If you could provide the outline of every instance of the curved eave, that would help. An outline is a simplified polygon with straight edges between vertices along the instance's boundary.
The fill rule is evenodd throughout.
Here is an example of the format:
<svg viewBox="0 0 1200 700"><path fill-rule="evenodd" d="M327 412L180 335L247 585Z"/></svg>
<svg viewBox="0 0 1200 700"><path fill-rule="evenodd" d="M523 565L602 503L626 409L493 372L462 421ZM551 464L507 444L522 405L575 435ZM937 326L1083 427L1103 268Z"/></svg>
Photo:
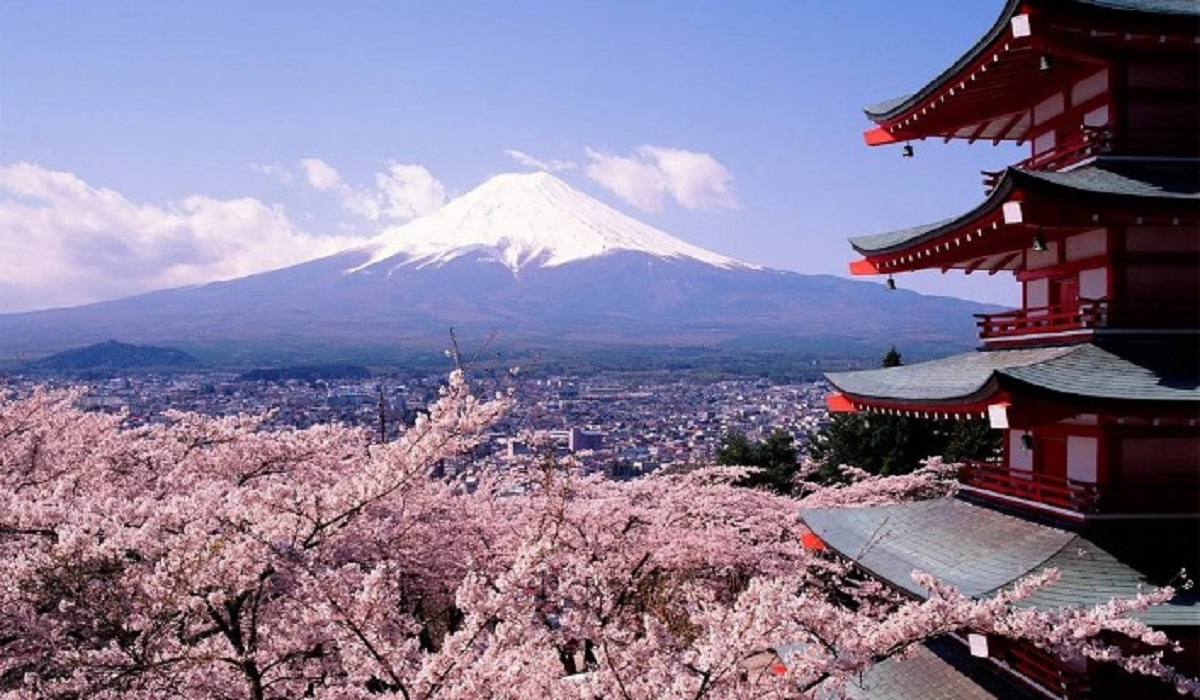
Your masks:
<svg viewBox="0 0 1200 700"><path fill-rule="evenodd" d="M830 410L941 418L983 415L996 404L1013 404L1022 423L1057 420L1068 415L1100 409L1129 415L1146 412L1193 420L1200 417L1200 346L1197 341L1174 338L1126 338L1060 347L1014 349L966 353L919 364L825 375L838 393L828 401Z"/></svg>
<svg viewBox="0 0 1200 700"><path fill-rule="evenodd" d="M993 190L981 204L959 216L923 226L850 239L850 244L863 258L850 263L851 275L889 274L924 269L963 269L969 274L979 269L993 274L1002 270L1018 270L1023 262L1022 253L1029 245L1030 230L1035 227L1055 228L1090 227L1110 221L1173 226L1195 226L1200 220L1200 201L1193 163L1173 164L1165 175L1161 171L1150 177L1145 174L1147 163L1112 162L1099 158L1094 165L1068 172L1030 171L1009 168L1002 172ZM1057 203L1070 201L1077 207L1039 206L1043 202Z"/></svg>
<svg viewBox="0 0 1200 700"><path fill-rule="evenodd" d="M1196 3L1162 2L1042 0L1038 2L1009 0L992 26L962 57L917 92L864 108L865 115L877 125L863 134L869 146L930 137L1022 142L1030 137L1029 100L1048 74L1042 67L1042 56L1054 55L1055 82L1083 77L1103 67L1105 50L1080 48L1080 39L1100 45L1110 42L1158 47L1150 39L1171 38L1171 45L1194 52L1197 29L1180 20L1182 16L1197 17Z"/></svg>
<svg viewBox="0 0 1200 700"><path fill-rule="evenodd" d="M1071 348L1038 348L965 353L918 364L853 372L830 373L825 376L841 395L841 401L852 410L878 413L920 415L924 417L946 417L985 414L989 406L1007 400L997 381L997 370L1048 361L1070 352Z"/></svg>
<svg viewBox="0 0 1200 700"><path fill-rule="evenodd" d="M902 416L932 420L984 419L988 417L990 406L1007 403L1007 395L996 390L993 384L990 391L984 391L975 396L949 401L916 401L896 400L873 397L865 397L841 393L832 394L826 397L828 410L832 413L860 413L893 416Z"/></svg>
<svg viewBox="0 0 1200 700"><path fill-rule="evenodd" d="M1003 223L1002 206L1012 196L1013 185L1012 180L1007 171L997 186L981 204L962 215L935 223L887 233L851 238L850 242L855 251L864 256L862 261L851 262L851 274L875 274L916 270L937 266L936 260L953 251L959 251L963 246L980 247L983 239L1000 229Z"/></svg>
<svg viewBox="0 0 1200 700"><path fill-rule="evenodd" d="M1008 0L994 24L963 56L922 88L908 95L884 101L864 108L865 115L877 125L864 133L865 142L870 146L881 145L930 136L939 134L933 118L946 112L948 99L952 108L959 92L969 84L973 84L1001 52L1008 53L1004 42L1011 37L1011 19L1021 6L1019 0ZM1005 134L999 134L999 140L1003 140Z"/></svg>

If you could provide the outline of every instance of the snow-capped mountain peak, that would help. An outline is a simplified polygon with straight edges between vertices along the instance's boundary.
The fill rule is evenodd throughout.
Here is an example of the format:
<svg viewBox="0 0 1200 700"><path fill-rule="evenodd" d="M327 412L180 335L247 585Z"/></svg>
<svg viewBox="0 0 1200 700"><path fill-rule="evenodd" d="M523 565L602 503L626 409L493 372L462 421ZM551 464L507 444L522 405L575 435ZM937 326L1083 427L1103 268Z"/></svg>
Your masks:
<svg viewBox="0 0 1200 700"><path fill-rule="evenodd" d="M469 253L485 253L516 273L528 265L551 267L621 251L636 251L662 258L688 258L723 268L756 268L749 264L702 249L634 219L569 186L558 178L546 172L500 174L433 213L387 231L363 246L371 258L356 271L395 258L396 265L439 265Z"/></svg>

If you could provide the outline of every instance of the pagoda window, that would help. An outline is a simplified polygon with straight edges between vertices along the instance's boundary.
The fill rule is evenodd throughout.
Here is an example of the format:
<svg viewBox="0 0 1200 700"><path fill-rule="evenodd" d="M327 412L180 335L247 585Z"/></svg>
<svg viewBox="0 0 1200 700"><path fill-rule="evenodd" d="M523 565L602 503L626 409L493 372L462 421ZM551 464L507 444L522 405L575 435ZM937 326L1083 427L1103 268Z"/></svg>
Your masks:
<svg viewBox="0 0 1200 700"><path fill-rule="evenodd" d="M1048 306L1050 302L1049 297L1049 284L1046 278L1031 279L1025 283L1025 304L1026 308L1035 308Z"/></svg>
<svg viewBox="0 0 1200 700"><path fill-rule="evenodd" d="M1056 144L1056 133L1052 130L1039 134L1034 138L1032 148L1035 156L1052 151Z"/></svg>
<svg viewBox="0 0 1200 700"><path fill-rule="evenodd" d="M1098 128L1109 126L1110 118L1110 109L1109 105L1103 105L1090 111L1085 114L1082 122L1085 127Z"/></svg>
<svg viewBox="0 0 1200 700"><path fill-rule="evenodd" d="M1100 300L1107 299L1109 295L1108 288L1108 270L1104 268L1090 268L1079 272L1079 298L1090 300Z"/></svg>
<svg viewBox="0 0 1200 700"><path fill-rule="evenodd" d="M1098 479L1098 465L1099 443L1097 437L1071 435L1067 439L1067 477L1071 480L1088 483L1096 483Z"/></svg>
<svg viewBox="0 0 1200 700"><path fill-rule="evenodd" d="M1008 451L1008 464L1011 471L1018 471L1031 472L1033 468L1033 461L1032 452L1022 443L1022 438L1025 433L1023 430L1009 430L1007 442Z"/></svg>
<svg viewBox="0 0 1200 700"><path fill-rule="evenodd" d="M1080 105L1091 99L1108 92L1108 70L1102 70L1078 82L1072 87L1071 96L1072 104ZM1098 123L1094 123L1086 119L1084 123L1094 126L1102 126L1107 124L1107 107L1105 107L1105 121Z"/></svg>
<svg viewBox="0 0 1200 700"><path fill-rule="evenodd" d="M1034 108L1034 123L1040 125L1063 113L1065 109L1065 101L1063 93L1057 93L1037 104Z"/></svg>

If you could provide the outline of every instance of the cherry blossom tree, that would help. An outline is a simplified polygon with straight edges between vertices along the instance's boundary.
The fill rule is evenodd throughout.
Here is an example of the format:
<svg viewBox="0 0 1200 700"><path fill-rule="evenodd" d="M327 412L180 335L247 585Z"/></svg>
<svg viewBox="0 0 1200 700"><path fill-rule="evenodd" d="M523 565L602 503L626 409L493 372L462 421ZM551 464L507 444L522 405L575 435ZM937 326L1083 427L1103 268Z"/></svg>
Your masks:
<svg viewBox="0 0 1200 700"><path fill-rule="evenodd" d="M1088 610L1038 610L1018 603L1056 575L1051 570L985 602L972 600L922 575L929 598L916 602L853 573L850 564L800 546L797 500L731 485L744 471L716 467L619 483L582 475L569 461L535 461L479 476L474 485L434 478L440 462L468 452L511 400L475 398L461 372L454 372L438 400L397 441L378 445L366 431L335 426L265 431L262 416L215 418L173 412L164 424L126 430L118 417L75 409L76 393L44 391L0 402L0 696L13 698L142 697L248 698L709 697L792 697L818 691L831 693L881 659L903 654L924 639L966 628L1030 641L1053 652L1112 661L1134 672L1162 677L1195 696L1199 686L1163 665L1154 654L1127 655L1108 639L1112 633L1160 649L1170 641L1127 616L1172 596L1169 588ZM746 659L782 642L797 645L784 674L755 672ZM940 479L918 473L903 484L874 483L870 490L907 498ZM849 502L867 491L810 492L811 503Z"/></svg>

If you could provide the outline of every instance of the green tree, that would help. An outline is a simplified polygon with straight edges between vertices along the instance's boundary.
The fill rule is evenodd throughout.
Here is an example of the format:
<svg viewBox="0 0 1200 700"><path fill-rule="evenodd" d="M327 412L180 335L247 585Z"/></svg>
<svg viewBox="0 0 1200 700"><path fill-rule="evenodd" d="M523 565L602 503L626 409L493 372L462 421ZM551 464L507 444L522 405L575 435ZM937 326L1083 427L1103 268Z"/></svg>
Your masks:
<svg viewBox="0 0 1200 700"><path fill-rule="evenodd" d="M791 493L794 476L796 472L798 452L791 434L781 429L776 429L762 441L750 441L743 432L732 431L727 433L717 454L717 463L721 465L759 467L762 471L747 476L737 482L738 486L755 487L765 486L778 493L785 495Z"/></svg>
<svg viewBox="0 0 1200 700"><path fill-rule="evenodd" d="M935 454L951 461L990 458L999 447L999 432L991 430L986 420L930 420L901 416L870 415L859 413L833 414L828 425L819 432L809 435L809 454L819 465L817 479L826 483L839 480L839 465L851 465L879 475L893 475L911 472L920 466L920 461ZM902 364L901 354L892 346L881 362L882 367L896 367Z"/></svg>

